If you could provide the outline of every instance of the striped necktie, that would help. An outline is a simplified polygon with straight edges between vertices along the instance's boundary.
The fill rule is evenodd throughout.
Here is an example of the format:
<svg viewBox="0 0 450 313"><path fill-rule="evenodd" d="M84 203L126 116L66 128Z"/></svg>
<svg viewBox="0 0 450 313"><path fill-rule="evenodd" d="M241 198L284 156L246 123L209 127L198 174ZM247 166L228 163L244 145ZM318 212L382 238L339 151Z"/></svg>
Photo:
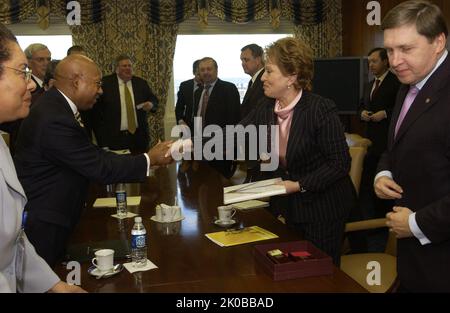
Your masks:
<svg viewBox="0 0 450 313"><path fill-rule="evenodd" d="M79 125L84 128L84 125L81 118L80 113L78 110L75 114L75 118Z"/></svg>
<svg viewBox="0 0 450 313"><path fill-rule="evenodd" d="M127 116L128 131L133 135L136 131L137 126L136 128L135 112L133 103L130 91L127 85L127 83L124 83L125 99L126 108Z"/></svg>

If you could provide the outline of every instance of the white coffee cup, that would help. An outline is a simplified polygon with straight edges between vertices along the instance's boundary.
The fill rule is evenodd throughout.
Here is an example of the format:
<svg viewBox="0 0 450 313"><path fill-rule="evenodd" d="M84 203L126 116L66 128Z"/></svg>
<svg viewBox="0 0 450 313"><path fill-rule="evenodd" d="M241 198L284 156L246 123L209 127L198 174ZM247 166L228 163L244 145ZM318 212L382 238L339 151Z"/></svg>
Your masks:
<svg viewBox="0 0 450 313"><path fill-rule="evenodd" d="M181 211L181 207L179 206L172 206L172 210L174 211L173 214L173 218L174 220L178 220L181 219L182 215Z"/></svg>
<svg viewBox="0 0 450 313"><path fill-rule="evenodd" d="M100 249L102 250L98 250L95 252L95 256L92 260L92 264L97 267L98 271L104 272L108 271L112 269L114 265L113 263L114 257L114 250L110 249Z"/></svg>
<svg viewBox="0 0 450 313"><path fill-rule="evenodd" d="M228 205L230 206L219 206L218 209L218 213L219 219L220 221L225 223L230 222L234 215L235 215L236 211L233 207L234 206Z"/></svg>

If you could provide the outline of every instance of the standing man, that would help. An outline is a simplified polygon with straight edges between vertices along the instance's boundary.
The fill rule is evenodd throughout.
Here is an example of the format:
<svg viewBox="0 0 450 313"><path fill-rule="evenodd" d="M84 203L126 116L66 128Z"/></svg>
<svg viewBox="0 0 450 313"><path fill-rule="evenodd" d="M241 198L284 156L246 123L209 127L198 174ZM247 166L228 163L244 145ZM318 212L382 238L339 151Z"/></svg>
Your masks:
<svg viewBox="0 0 450 313"><path fill-rule="evenodd" d="M248 87L241 106L241 119L245 118L250 112L257 104L260 99L264 97L263 83L261 82L261 78L264 73L264 62L263 57L264 53L262 48L255 44L250 44L241 48L241 53L240 57L242 64L243 69L246 74L250 75L251 79L249 82Z"/></svg>
<svg viewBox="0 0 450 313"><path fill-rule="evenodd" d="M395 199L395 206L392 212L387 214L387 225L398 237L398 271L400 282L399 291L414 292L450 292L450 116L450 58L446 49L448 29L440 8L428 1L404 1L388 13L382 24L384 35L384 44L388 52L390 64L402 84L393 113L389 133L387 150L381 158L375 180L375 192L381 199Z"/></svg>
<svg viewBox="0 0 450 313"><path fill-rule="evenodd" d="M235 85L232 83L224 81L218 78L218 68L217 63L212 57L206 57L201 59L199 65L200 77L204 84L203 90L198 89L195 94L195 105L194 112L196 112L196 116L202 118L202 127L204 128L209 125L216 125L223 129L227 125L236 125L240 120L240 100L239 93ZM211 161L210 164L218 170L224 177L229 178L233 175L236 168L233 161ZM196 131L204 131L200 129Z"/></svg>
<svg viewBox="0 0 450 313"><path fill-rule="evenodd" d="M45 92L44 87L44 80L47 67L51 60L51 54L48 48L43 44L39 43L35 43L29 45L24 52L28 60L29 67L32 71L32 79L35 83L37 87L32 94L32 105L42 93Z"/></svg>
<svg viewBox="0 0 450 313"><path fill-rule="evenodd" d="M138 155L117 155L103 150L90 142L79 115L79 111L90 109L102 92L101 83L101 71L91 59L81 55L70 55L61 61L56 68L54 86L40 98L28 117L23 122L19 132L15 162L18 175L28 198L28 202L25 208L28 214L25 226L26 233L39 255L45 259L50 266L54 266L59 259L63 257L67 241L80 217L86 198L89 181L106 184L124 182L141 182L149 173L149 166L169 164L171 158L165 156L168 144L162 142L146 153Z"/></svg>
<svg viewBox="0 0 450 313"><path fill-rule="evenodd" d="M393 205L392 201L381 200L376 197L373 187L373 181L375 176L378 163L382 154L386 149L389 124L400 83L395 75L388 69L390 68L386 50L383 48L375 48L369 52L368 57L369 68L375 78L374 80L365 85L361 114L361 120L367 123L366 136L372 143L365 158L359 197L359 206L363 220L383 217L391 210ZM384 252L387 239L387 228L381 228L368 233L366 239L367 251L372 252Z"/></svg>
<svg viewBox="0 0 450 313"><path fill-rule="evenodd" d="M133 69L131 59L126 55L120 55L115 59L116 67L116 73L104 77L102 82L103 94L99 99L95 106L92 119L92 123L99 146L106 147L113 150L130 149L128 150L141 152L147 150L150 144L150 138L148 122L148 112L155 112L158 104L158 100L145 80L139 77L133 75Z"/></svg>
<svg viewBox="0 0 450 313"><path fill-rule="evenodd" d="M177 123L179 125L187 125L193 134L193 120L195 115L193 110L194 106L194 95L198 88L202 89L203 85L200 77L199 66L200 60L196 60L193 64L193 70L194 78L186 81L181 82L177 96L177 99L175 111Z"/></svg>

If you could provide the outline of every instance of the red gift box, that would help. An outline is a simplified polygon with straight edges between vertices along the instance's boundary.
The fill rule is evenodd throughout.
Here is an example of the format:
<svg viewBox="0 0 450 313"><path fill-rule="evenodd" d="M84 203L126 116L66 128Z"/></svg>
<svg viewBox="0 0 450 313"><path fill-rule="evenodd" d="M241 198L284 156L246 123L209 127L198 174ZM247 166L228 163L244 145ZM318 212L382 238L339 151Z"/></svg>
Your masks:
<svg viewBox="0 0 450 313"><path fill-rule="evenodd" d="M260 245L255 246L254 254L256 259L256 263L260 265L264 271L276 281L283 280L305 277L316 276L329 275L333 274L334 268L332 258L323 252L308 241L296 241L294 242L276 243ZM305 251L311 255L310 257L302 260L295 261L293 258L291 262L285 263L276 263L268 256L267 251L278 249L287 254L292 252L301 251Z"/></svg>

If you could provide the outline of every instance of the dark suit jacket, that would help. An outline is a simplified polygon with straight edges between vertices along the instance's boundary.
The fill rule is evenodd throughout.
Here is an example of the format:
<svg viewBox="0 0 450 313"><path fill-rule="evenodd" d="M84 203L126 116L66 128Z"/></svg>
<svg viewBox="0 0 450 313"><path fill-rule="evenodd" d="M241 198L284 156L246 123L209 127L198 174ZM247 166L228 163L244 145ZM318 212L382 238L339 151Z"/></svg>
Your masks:
<svg viewBox="0 0 450 313"><path fill-rule="evenodd" d="M125 147L118 139L121 135L120 126L121 114L120 95L117 74L112 74L103 78L103 94L95 104L92 115L93 125L94 131L99 145L103 147L108 147L112 149L127 149L145 151L148 149L150 142L150 137L148 124L147 120L148 116L147 112L142 109L136 109L138 127L134 135L130 135ZM151 111L155 113L158 101L146 81L139 77L133 76L132 81L134 100L135 106L146 101L151 101L154 105Z"/></svg>
<svg viewBox="0 0 450 313"><path fill-rule="evenodd" d="M196 112L193 111L194 105L194 83L195 83L194 79L189 79L191 80L184 81L180 84L178 93L177 94L177 99L175 111L177 124L180 119L183 119L186 124L190 127L191 131L193 130L193 122ZM201 88L196 90L202 90Z"/></svg>
<svg viewBox="0 0 450 313"><path fill-rule="evenodd" d="M379 122L368 122L367 125L366 135L372 142L368 152L379 157L386 149L389 124L391 119L392 113L400 83L395 75L389 71L372 100L370 99L370 95L374 81L372 81L365 85L363 101L361 111L364 110L375 112L386 110L387 118Z"/></svg>
<svg viewBox="0 0 450 313"><path fill-rule="evenodd" d="M265 97L263 88L263 84L261 80L261 78L265 71L263 70L262 70L255 80L251 87L246 93L244 97L243 101L241 105L241 111L240 109L242 119L246 117L254 107L256 107L258 103L261 99Z"/></svg>
<svg viewBox="0 0 450 313"><path fill-rule="evenodd" d="M236 125L240 120L240 98L239 93L235 85L229 82L218 79L217 80L210 94L207 108L205 116L205 121L203 121L203 127L213 124L224 128L227 125ZM195 94L194 115L197 113L202 90L198 89Z"/></svg>
<svg viewBox="0 0 450 313"><path fill-rule="evenodd" d="M101 183L134 182L142 181L146 177L147 163L145 155L133 156L120 156L104 151L90 142L83 128L78 124L68 103L57 89L52 88L41 97L32 109L29 115L23 122L18 137L16 154L14 160L19 179L24 189L28 199L26 209L29 213L27 221L36 219L49 223L72 229L78 220L85 201L89 180Z"/></svg>
<svg viewBox="0 0 450 313"><path fill-rule="evenodd" d="M281 177L294 181L298 181L306 191L302 193L298 192L288 196L288 207L284 207L284 215L289 223L305 223L335 220L344 220L348 217L349 211L355 200L355 191L349 175L351 160L342 125L337 114L337 109L332 101L303 90L303 95L295 107L292 120L287 148L287 168L277 172L262 172L262 178ZM274 112L274 100L266 99L240 123L244 125L277 125L277 118ZM272 197L276 201L286 197Z"/></svg>
<svg viewBox="0 0 450 313"><path fill-rule="evenodd" d="M395 126L404 100L410 86L403 85L400 89L389 130L388 145L387 151L380 160L378 171L385 170L391 170L395 181L403 188L404 192L401 199L396 201L396 205L407 207L416 212L416 220L419 227L427 238L431 239L431 244L422 246L416 237L398 240L398 271L401 282L405 288L411 291L440 291L450 292L450 148L450 55L429 79L416 97L399 130L396 138L394 139Z"/></svg>

